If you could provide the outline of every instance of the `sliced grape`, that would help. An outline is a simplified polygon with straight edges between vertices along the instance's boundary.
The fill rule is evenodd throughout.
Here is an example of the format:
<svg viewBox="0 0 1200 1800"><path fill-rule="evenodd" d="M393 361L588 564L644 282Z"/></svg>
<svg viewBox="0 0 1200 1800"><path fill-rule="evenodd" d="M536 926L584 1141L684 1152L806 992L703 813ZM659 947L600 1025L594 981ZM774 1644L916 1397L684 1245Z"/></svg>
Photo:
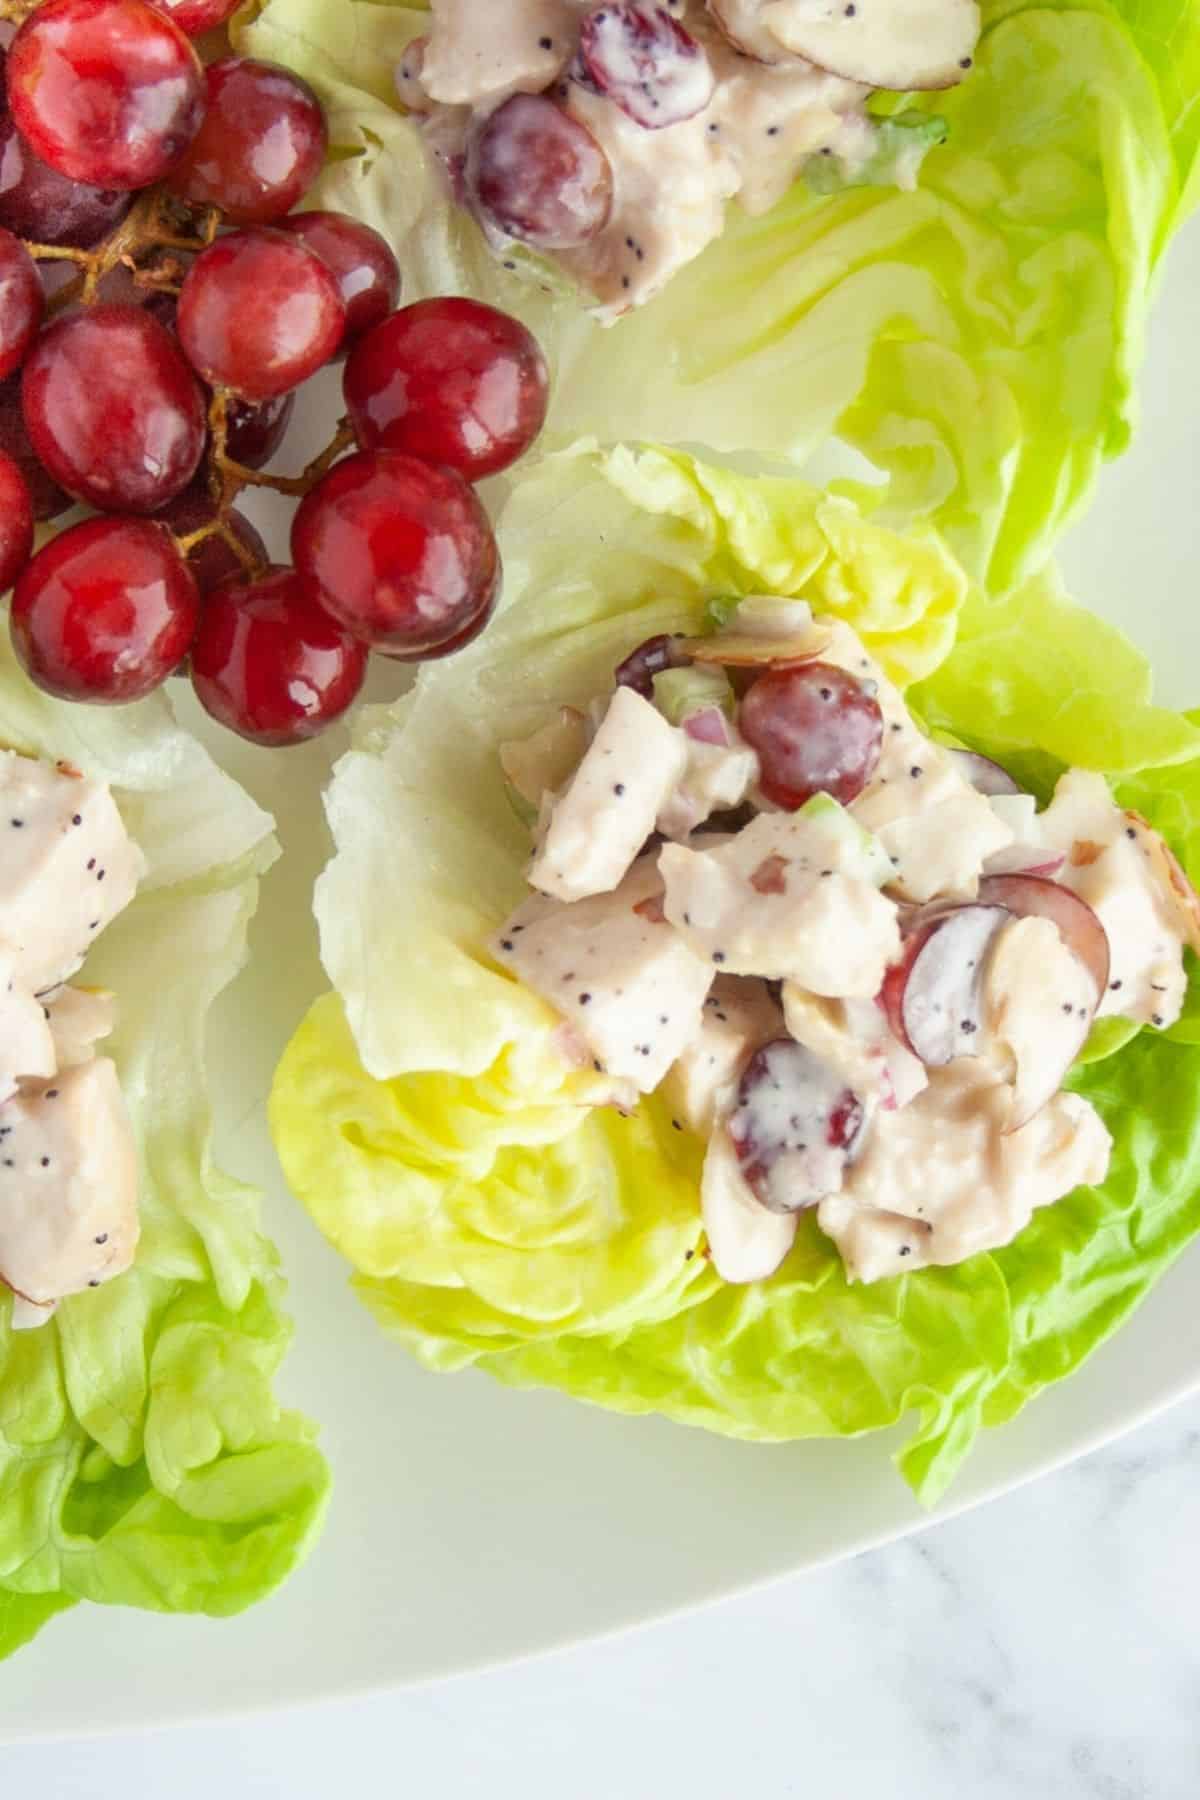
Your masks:
<svg viewBox="0 0 1200 1800"><path fill-rule="evenodd" d="M809 1050L787 1037L763 1045L751 1058L739 1083L737 1103L727 1125L745 1181L762 1204L772 1211L789 1214L813 1205L842 1188L845 1168L858 1143L865 1120L863 1104L838 1073Z"/></svg>
<svg viewBox="0 0 1200 1800"><path fill-rule="evenodd" d="M25 366L22 391L25 422L36 454L55 480L69 492L101 510L154 513L188 485L197 468L205 443L205 397L169 332L144 310L130 306L97 306L55 321L42 335Z"/></svg>
<svg viewBox="0 0 1200 1800"><path fill-rule="evenodd" d="M588 243L602 231L612 211L613 172L604 151L585 126L544 95L515 94L492 113L474 139L467 158L466 183L474 204L484 220L504 234L543 250L567 250Z"/></svg>
<svg viewBox="0 0 1200 1800"><path fill-rule="evenodd" d="M770 801L789 809L800 808L816 793L825 793L847 806L866 788L878 764L884 731L881 708L866 686L838 666L812 661L801 667L769 672L757 678L741 702L737 721L742 735L760 757L762 791Z"/></svg>
<svg viewBox="0 0 1200 1800"><path fill-rule="evenodd" d="M630 686L643 698L649 701L654 697L654 677L670 669L686 666L689 660L682 648L683 640L679 635L659 634L638 645L616 668L614 675L616 686Z"/></svg>
<svg viewBox="0 0 1200 1800"><path fill-rule="evenodd" d="M907 941L899 997L898 1037L928 1066L942 1066L961 1056L973 1056L980 1052L982 975L992 941L1011 915L1000 906L962 905L935 920Z"/></svg>
<svg viewBox="0 0 1200 1800"><path fill-rule="evenodd" d="M7 230L0 229L0 380L8 377L22 365L36 335L44 312L44 297L35 266L21 242Z"/></svg>
<svg viewBox="0 0 1200 1800"><path fill-rule="evenodd" d="M16 126L35 154L64 176L99 188L136 190L162 178L184 153L203 119L205 86L202 67L186 36L143 0L44 0L19 28L8 53L7 84L9 103Z"/></svg>
<svg viewBox="0 0 1200 1800"><path fill-rule="evenodd" d="M650 129L664 128L692 118L710 103L715 89L715 75L704 48L664 6L625 3L598 5L582 19L580 53L584 67L597 88L638 124Z"/></svg>
<svg viewBox="0 0 1200 1800"><path fill-rule="evenodd" d="M187 652L196 627L200 603L196 585L165 526L146 519L102 518L88 520L56 536L27 564L14 589L10 618L12 640L19 659L36 685L61 698L103 704L123 704L145 696L173 672Z"/></svg>
<svg viewBox="0 0 1200 1800"><path fill-rule="evenodd" d="M1003 907L1018 917L1036 916L1046 918L1056 925L1065 943L1087 970L1095 985L1097 1004L1107 988L1110 969L1110 945L1104 926L1092 908L1069 888L1042 876L1021 873L986 877L979 883L978 898L982 905Z"/></svg>
<svg viewBox="0 0 1200 1800"><path fill-rule="evenodd" d="M997 762L976 752L951 748L949 754L966 781L978 792L989 797L1018 795L1022 790L1013 777Z"/></svg>
<svg viewBox="0 0 1200 1800"><path fill-rule="evenodd" d="M7 592L29 559L32 551L34 528L34 517L32 497L20 469L11 458L0 455L0 594Z"/></svg>

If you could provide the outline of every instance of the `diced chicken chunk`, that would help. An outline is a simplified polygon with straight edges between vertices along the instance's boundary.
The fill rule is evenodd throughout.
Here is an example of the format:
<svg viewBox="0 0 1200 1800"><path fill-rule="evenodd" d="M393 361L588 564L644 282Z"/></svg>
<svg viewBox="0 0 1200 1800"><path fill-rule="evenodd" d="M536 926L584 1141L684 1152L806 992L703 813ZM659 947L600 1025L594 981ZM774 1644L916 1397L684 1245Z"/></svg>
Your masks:
<svg viewBox="0 0 1200 1800"><path fill-rule="evenodd" d="M899 954L900 943L896 906L877 890L862 833L854 832L847 817L834 806L816 812L761 814L734 838L714 849L693 849L668 843L659 854L667 917L698 953L723 972L791 980L817 994L870 997L879 991L886 966Z"/></svg>
<svg viewBox="0 0 1200 1800"><path fill-rule="evenodd" d="M117 1275L131 1266L138 1238L136 1150L115 1067L109 1059L97 1059L24 1089L0 1108L0 1278L17 1293L41 1307Z"/></svg>
<svg viewBox="0 0 1200 1800"><path fill-rule="evenodd" d="M53 1074L57 1066L50 1025L43 1004L15 978L16 958L12 952L0 946L0 1103L11 1096L21 1079L47 1077Z"/></svg>
<svg viewBox="0 0 1200 1800"><path fill-rule="evenodd" d="M789 1035L831 1066L861 1099L874 1102L890 1109L908 1104L927 1084L923 1063L891 1033L884 1010L873 1000L841 1000L818 997L789 982L783 988L783 1009Z"/></svg>
<svg viewBox="0 0 1200 1800"><path fill-rule="evenodd" d="M0 754L0 832L7 841L8 853L0 861L0 941L13 948L17 983L37 993L58 985L79 968L96 936L131 902L144 867L141 853L130 839L109 790L101 784L10 752Z"/></svg>
<svg viewBox="0 0 1200 1800"><path fill-rule="evenodd" d="M658 813L657 830L670 839L685 839L716 812L736 807L743 803L759 776L758 757L748 745L737 743L726 746L700 741L684 732L687 762L679 784Z"/></svg>
<svg viewBox="0 0 1200 1800"><path fill-rule="evenodd" d="M742 1176L736 1151L726 1129L719 1127L711 1137L703 1169L701 1187L701 1212L714 1267L723 1280L732 1283L745 1283L768 1278L783 1262L795 1239L799 1215L770 1211L757 1200Z"/></svg>
<svg viewBox="0 0 1200 1800"><path fill-rule="evenodd" d="M856 820L877 837L893 863L890 885L905 899L920 904L937 897L974 898L985 861L1013 842L1014 833L983 796L970 785L949 754L919 731L900 695L848 625L831 621L832 641L823 658L865 681L874 682L885 727L879 764L869 785L850 808Z"/></svg>
<svg viewBox="0 0 1200 1800"><path fill-rule="evenodd" d="M1116 1015L1163 1028L1179 1018L1187 985L1183 961L1183 927L1155 832L1117 807L1102 775L1075 769L1060 777L1051 804L1037 819L1040 842L1066 859L1055 878L1072 889L1096 911L1109 939L1111 958L1109 987L1100 1004L1099 1016Z"/></svg>
<svg viewBox="0 0 1200 1800"><path fill-rule="evenodd" d="M630 687L616 689L604 718L568 787L555 803L542 845L530 869L530 885L558 900L569 902L608 892L617 886L655 829L657 815L682 778L687 765L687 739Z"/></svg>
<svg viewBox="0 0 1200 1800"><path fill-rule="evenodd" d="M511 0L499 29L486 28L476 0L431 0L431 29L420 70L420 86L428 97L445 105L477 104L486 99L498 101L515 92L540 93L555 81L572 52L573 42L567 39L563 0Z"/></svg>
<svg viewBox="0 0 1200 1800"><path fill-rule="evenodd" d="M115 995L105 989L65 986L45 998L45 1009L52 1038L57 1069L61 1070L88 1062L95 1053L96 1044L112 1034L116 1021Z"/></svg>
<svg viewBox="0 0 1200 1800"><path fill-rule="evenodd" d="M871 1281L925 1266L956 1264L975 1254L1008 1244L1028 1223L1035 1209L1054 1202L1081 1185L1099 1183L1106 1176L1112 1140L1099 1116L1084 1098L1059 1092L1018 1130L1011 1130L1012 1090L998 1071L979 1058L930 1070L928 1087L905 1108L875 1114L862 1151L848 1169L842 1192L822 1201L817 1214L820 1227L837 1244L851 1280Z"/></svg>
<svg viewBox="0 0 1200 1800"><path fill-rule="evenodd" d="M632 1081L641 1093L655 1088L695 1034L714 972L664 920L661 903L662 883L652 857L640 860L615 890L566 905L535 896L513 915L492 944L498 959L558 1011L589 1046L604 1072Z"/></svg>
<svg viewBox="0 0 1200 1800"><path fill-rule="evenodd" d="M697 1032L688 1042L666 1078L662 1094L676 1119L702 1136L710 1133L718 1117L730 1109L744 1065L755 1049L785 1032L783 1014L763 981L720 975L706 998Z"/></svg>
<svg viewBox="0 0 1200 1800"><path fill-rule="evenodd" d="M1012 1114L1016 1123L1026 1120L1056 1093L1087 1037L1096 1010L1096 983L1049 919L1033 916L1013 919L997 932L987 960L983 986L986 1047L1013 1084Z"/></svg>

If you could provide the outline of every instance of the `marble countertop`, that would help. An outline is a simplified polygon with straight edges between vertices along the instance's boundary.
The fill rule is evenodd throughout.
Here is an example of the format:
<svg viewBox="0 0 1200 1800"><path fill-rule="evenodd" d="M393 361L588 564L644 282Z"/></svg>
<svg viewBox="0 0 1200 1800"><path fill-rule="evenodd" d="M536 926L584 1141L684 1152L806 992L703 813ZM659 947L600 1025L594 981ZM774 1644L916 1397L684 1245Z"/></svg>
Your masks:
<svg viewBox="0 0 1200 1800"><path fill-rule="evenodd" d="M791 1795L843 1800L1117 1800L1194 1800L1200 1792L1200 1398L1193 1398L1123 1440L1051 1477L907 1541L664 1624L513 1667L416 1690L215 1727L0 1750L0 1771L7 1791L49 1790L57 1800L211 1800L263 1795L324 1800L348 1779L436 1800L662 1800L772 1800Z"/></svg>

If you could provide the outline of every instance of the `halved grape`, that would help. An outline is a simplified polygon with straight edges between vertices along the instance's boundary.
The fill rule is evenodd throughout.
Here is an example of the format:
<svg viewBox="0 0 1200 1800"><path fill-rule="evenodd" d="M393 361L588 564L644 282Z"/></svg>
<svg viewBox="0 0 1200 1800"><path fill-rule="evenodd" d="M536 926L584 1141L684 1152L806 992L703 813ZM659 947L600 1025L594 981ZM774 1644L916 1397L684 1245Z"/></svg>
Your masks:
<svg viewBox="0 0 1200 1800"><path fill-rule="evenodd" d="M152 513L182 491L195 473L204 450L206 422L204 396L173 338L159 322L138 307L100 305L56 320L45 330L26 363L22 389L24 417L38 459L65 490L101 510Z"/></svg>
<svg viewBox="0 0 1200 1800"><path fill-rule="evenodd" d="M0 595L9 589L29 559L32 551L34 528L33 504L29 489L19 468L11 458L0 455Z"/></svg>
<svg viewBox="0 0 1200 1800"><path fill-rule="evenodd" d="M21 242L8 231L0 228L0 379L6 378L21 366L35 338L43 316L45 301L36 268Z"/></svg>
<svg viewBox="0 0 1200 1800"><path fill-rule="evenodd" d="M37 686L63 699L118 705L141 698L162 683L186 655L198 621L200 601L196 585L165 526L143 518L91 518L53 538L25 567L14 590L10 618L12 640L19 660Z"/></svg>
<svg viewBox="0 0 1200 1800"><path fill-rule="evenodd" d="M207 69L207 108L203 124L169 178L169 188L191 205L219 207L229 224L268 224L283 217L299 202L320 173L327 146L325 119L318 98L306 82L279 66L249 58L226 57Z"/></svg>
<svg viewBox="0 0 1200 1800"><path fill-rule="evenodd" d="M715 75L705 50L675 17L661 5L614 3L595 6L581 21L580 57L592 84L638 124L651 130L666 127L694 117L710 103L715 89Z"/></svg>
<svg viewBox="0 0 1200 1800"><path fill-rule="evenodd" d="M671 669L686 666L689 659L680 647L684 639L677 635L659 634L637 646L614 670L615 685L631 687L646 700L652 700L654 676Z"/></svg>
<svg viewBox="0 0 1200 1800"><path fill-rule="evenodd" d="M548 402L548 371L537 341L520 322L491 307L466 297L424 299L395 313L358 344L347 365L343 384L347 407L360 445L398 450L453 468L473 482L505 469L526 452L543 426Z"/></svg>
<svg viewBox="0 0 1200 1800"><path fill-rule="evenodd" d="M9 50L7 89L13 120L34 153L65 177L101 188L135 190L161 179L185 152L203 119L205 86L202 67L186 36L143 0L44 0L18 30Z"/></svg>
<svg viewBox="0 0 1200 1800"><path fill-rule="evenodd" d="M269 228L234 232L219 239L198 257L184 284L178 306L178 335L188 360L208 385L224 387L251 402L267 401L298 387L336 354L344 333L345 310L334 275L318 256L294 238Z"/></svg>
<svg viewBox="0 0 1200 1800"><path fill-rule="evenodd" d="M254 743L277 747L298 743L319 733L346 711L360 691L366 668L368 650L321 608L312 585L293 569L275 567L254 582L223 585L207 596L191 659L192 682L200 702L215 719Z"/></svg>
<svg viewBox="0 0 1200 1800"><path fill-rule="evenodd" d="M816 793L825 793L847 806L866 788L878 764L883 738L883 717L876 699L852 675L834 665L814 661L797 668L769 671L756 679L743 698L738 713L739 731L760 757L762 791L771 802L789 809L800 808Z"/></svg>
<svg viewBox="0 0 1200 1800"><path fill-rule="evenodd" d="M466 180L471 199L484 220L502 233L543 250L564 250L579 247L597 236L610 217L613 195L612 169L604 150L584 125L544 95L515 94L492 113L474 139L467 158Z"/></svg>
<svg viewBox="0 0 1200 1800"><path fill-rule="evenodd" d="M847 1161L856 1146L866 1118L861 1101L836 1071L805 1047L789 1038L778 1038L761 1047L749 1061L739 1083L736 1106L727 1124L744 1180L765 1207L779 1213L799 1211L840 1190Z"/></svg>

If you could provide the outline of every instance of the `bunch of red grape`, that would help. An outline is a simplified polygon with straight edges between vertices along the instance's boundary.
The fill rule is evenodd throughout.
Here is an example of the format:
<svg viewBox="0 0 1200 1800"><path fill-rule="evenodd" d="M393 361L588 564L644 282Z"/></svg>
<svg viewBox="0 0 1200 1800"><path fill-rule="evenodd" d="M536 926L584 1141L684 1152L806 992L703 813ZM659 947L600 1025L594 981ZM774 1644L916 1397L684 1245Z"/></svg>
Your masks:
<svg viewBox="0 0 1200 1800"><path fill-rule="evenodd" d="M225 23L238 0L42 0L27 12L0 67L0 593L13 586L10 628L19 659L37 685L65 699L114 704L143 697L188 661L198 699L213 716L253 741L279 746L309 737L346 711L361 687L369 650L406 660L447 655L477 635L495 606L501 570L491 524L472 484L521 457L542 427L548 379L538 344L517 321L468 299L432 299L397 310L401 273L384 238L356 220L333 212L293 213L322 168L328 137L318 99L303 81L275 65L229 55L204 69L188 37ZM347 415L326 451L295 479L264 473L287 431L296 389L327 364L343 360ZM232 502L252 484L297 496L290 567L271 566L261 536ZM57 518L79 501L95 512L33 552L35 523Z"/></svg>

